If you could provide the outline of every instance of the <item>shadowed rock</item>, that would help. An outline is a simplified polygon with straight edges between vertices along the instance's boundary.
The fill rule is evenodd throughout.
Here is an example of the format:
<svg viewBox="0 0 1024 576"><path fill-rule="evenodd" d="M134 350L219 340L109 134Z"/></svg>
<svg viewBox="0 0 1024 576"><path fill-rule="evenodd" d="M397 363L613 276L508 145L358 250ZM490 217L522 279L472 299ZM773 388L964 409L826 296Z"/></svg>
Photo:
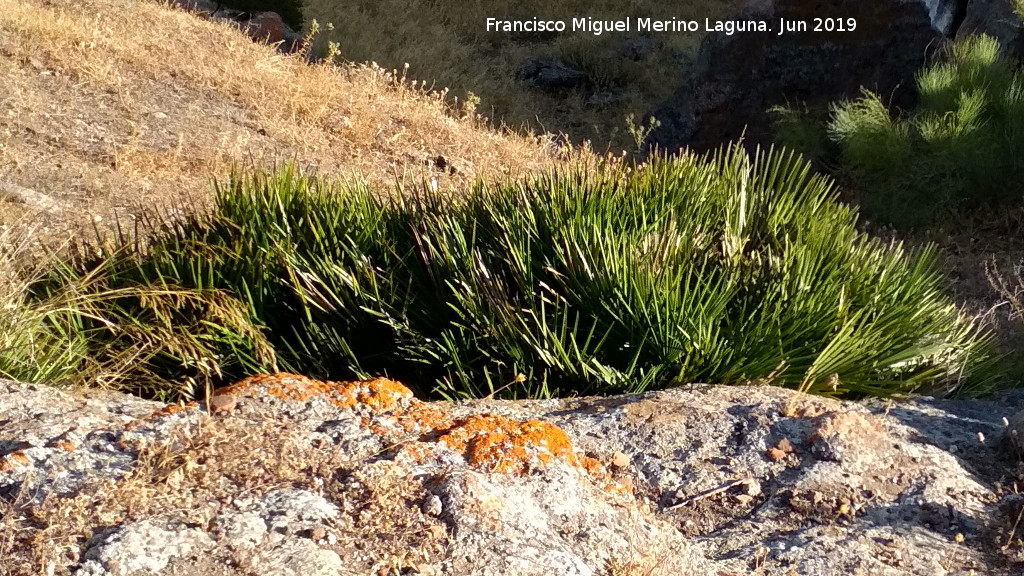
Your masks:
<svg viewBox="0 0 1024 576"><path fill-rule="evenodd" d="M669 152L686 145L703 151L743 136L748 144L770 144L773 117L765 112L774 106L804 102L812 109L825 110L831 102L858 97L863 86L881 95L884 101L905 109L914 103L914 76L932 52L941 46L944 36L933 28L924 4L889 0L830 0L810 2L805 0L781 0L752 3L735 15L736 19L766 20L774 27L771 33L710 33L703 42L693 70L674 94L650 113L662 123L647 142ZM854 18L857 26L851 31L813 31L815 17ZM778 34L780 18L808 23L807 31Z"/></svg>
<svg viewBox="0 0 1024 576"><path fill-rule="evenodd" d="M518 74L520 79L542 89L555 90L570 89L580 87L586 83L587 77L584 72L561 60L550 58L531 58L522 65Z"/></svg>

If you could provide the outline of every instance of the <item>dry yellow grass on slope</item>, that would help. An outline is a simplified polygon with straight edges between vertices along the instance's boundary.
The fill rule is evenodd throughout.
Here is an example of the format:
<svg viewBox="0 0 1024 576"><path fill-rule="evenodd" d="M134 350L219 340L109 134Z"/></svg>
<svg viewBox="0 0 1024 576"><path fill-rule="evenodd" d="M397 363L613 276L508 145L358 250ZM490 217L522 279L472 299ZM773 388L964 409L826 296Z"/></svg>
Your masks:
<svg viewBox="0 0 1024 576"><path fill-rule="evenodd" d="M293 158L324 173L361 175L374 182L390 186L398 177L418 181L434 172L441 183L459 186L475 178L521 173L545 167L555 154L544 139L497 133L474 119L455 119L438 96L406 88L378 67L313 65L252 42L237 29L149 0L0 0L0 185L24 187L56 199L64 211L47 217L38 231L53 238L85 221L129 221L139 208L174 205L189 197L202 201L213 177L226 175L232 164L267 163ZM0 191L0 226L11 229L30 209L7 199ZM437 170L432 160L442 155L457 170L453 175Z"/></svg>
<svg viewBox="0 0 1024 576"><path fill-rule="evenodd" d="M326 40L337 42L341 57L357 62L374 60L387 68L400 68L407 62L412 77L451 88L451 96L464 101L469 91L481 100L478 109L496 123L565 133L574 141L591 140L594 149L615 151L636 147L625 118L631 114L638 118L658 106L681 84L696 58L703 37L704 20L725 17L743 4L742 0L607 0L518 0L514 2L499 0L444 1L430 0L303 0L303 10L307 22L315 19L323 26L332 25L315 46L322 51ZM587 87L550 93L532 86L516 77L525 61L535 57L560 59L587 74ZM562 33L488 32L486 19L564 21L568 29ZM645 33L637 30L637 18L693 20L700 22L701 32ZM630 19L630 31L593 33L593 29L572 31L574 19L608 21Z"/></svg>

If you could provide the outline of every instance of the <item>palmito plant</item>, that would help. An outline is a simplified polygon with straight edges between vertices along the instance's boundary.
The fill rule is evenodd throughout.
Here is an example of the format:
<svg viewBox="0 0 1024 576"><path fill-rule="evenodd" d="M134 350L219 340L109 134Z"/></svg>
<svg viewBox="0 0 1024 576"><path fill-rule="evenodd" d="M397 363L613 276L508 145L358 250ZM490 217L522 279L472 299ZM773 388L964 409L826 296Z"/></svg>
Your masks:
<svg viewBox="0 0 1024 576"><path fill-rule="evenodd" d="M831 183L793 154L772 151L749 154L734 146L711 156L659 158L642 165L560 170L526 180L481 184L459 200L429 192L390 195L362 186L306 177L290 166L273 173L238 174L216 189L215 210L151 228L152 241L142 246L122 237L99 256L62 268L37 294L48 297L87 276L104 290L140 290L82 319L96 357L141 348L119 324L141 318L165 327L178 324L174 307L153 304L153 291L197 291L214 299L216 306L187 300L180 324L193 327L184 362L174 363L179 351L141 346L161 353L139 363L149 379L163 372L165 392L181 391L182 365L223 380L272 366L338 379L384 374L404 380L424 395L482 396L501 388L508 397L630 392L694 382L735 383L760 380L830 395L891 395L925 387L938 392L973 391L985 385L977 371L988 342L943 294L931 250L911 252L856 231L856 211L837 201ZM241 330L247 318L256 329Z"/></svg>

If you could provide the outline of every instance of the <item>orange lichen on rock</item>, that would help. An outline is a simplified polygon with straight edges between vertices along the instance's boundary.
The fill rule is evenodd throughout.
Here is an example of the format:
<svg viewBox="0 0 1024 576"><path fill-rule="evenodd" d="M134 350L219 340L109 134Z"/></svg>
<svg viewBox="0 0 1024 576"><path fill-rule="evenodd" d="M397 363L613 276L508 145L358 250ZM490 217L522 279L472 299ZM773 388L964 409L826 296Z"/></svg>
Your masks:
<svg viewBox="0 0 1024 576"><path fill-rule="evenodd" d="M597 459L587 456L579 456L578 458L579 466L591 476L607 476L606 468Z"/></svg>
<svg viewBox="0 0 1024 576"><path fill-rule="evenodd" d="M376 411L392 410L414 399L412 391L403 385L390 379L380 377L365 381L339 382L316 380L303 376L286 373L277 373L270 375L255 375L242 380L232 385L215 391L215 396L224 394L241 395L257 386L265 385L268 393L286 400L303 401L318 397L324 398L332 404L342 408L349 408L361 403Z"/></svg>
<svg viewBox="0 0 1024 576"><path fill-rule="evenodd" d="M563 430L550 423L539 420L520 422L495 414L480 414L458 420L447 429L438 430L437 442L461 454L471 466L489 471L516 474L522 474L541 469L556 460L560 460L575 468L580 469L605 489L614 492L632 492L632 486L614 481L604 465L594 458L576 454L568 437Z"/></svg>
<svg viewBox="0 0 1024 576"><path fill-rule="evenodd" d="M323 397L332 403L340 407L351 407L355 405L355 397L340 390L336 383L316 380L303 376L286 373L277 373L272 375L263 374L255 375L244 379L230 386L216 390L215 395L229 394L234 395L243 395L258 386L265 385L267 393L283 399L304 402L316 397Z"/></svg>
<svg viewBox="0 0 1024 576"><path fill-rule="evenodd" d="M7 472L13 470L16 465L21 466L30 466L31 461L25 453L19 449L8 454L2 458L0 458L0 472Z"/></svg>
<svg viewBox="0 0 1024 576"><path fill-rule="evenodd" d="M574 466L579 464L568 438L562 430L552 424L537 420L519 423L499 415L481 414L458 420L438 437L438 442L463 455L469 464L494 471L520 473L542 468L557 457Z"/></svg>
<svg viewBox="0 0 1024 576"><path fill-rule="evenodd" d="M66 440L58 440L47 443L48 446L62 449L67 452L72 452L76 447L74 443L70 441Z"/></svg>
<svg viewBox="0 0 1024 576"><path fill-rule="evenodd" d="M442 431L436 441L463 455L469 464L494 471L520 473L542 468L556 458L560 459L573 466L581 466L566 434L556 426L539 420L530 420L522 423L494 414L480 414L458 420L449 429Z"/></svg>

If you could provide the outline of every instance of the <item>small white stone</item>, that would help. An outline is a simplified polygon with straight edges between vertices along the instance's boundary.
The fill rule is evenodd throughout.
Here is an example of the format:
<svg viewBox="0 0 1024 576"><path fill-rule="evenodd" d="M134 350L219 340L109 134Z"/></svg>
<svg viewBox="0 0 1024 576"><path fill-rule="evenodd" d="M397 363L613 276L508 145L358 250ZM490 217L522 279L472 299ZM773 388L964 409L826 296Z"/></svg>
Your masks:
<svg viewBox="0 0 1024 576"><path fill-rule="evenodd" d="M745 493L745 494L749 496L754 497L758 496L762 494L762 487L760 483L755 479L751 479L743 484Z"/></svg>
<svg viewBox="0 0 1024 576"><path fill-rule="evenodd" d="M421 510L425 515L437 517L442 513L443 507L441 499L436 495L431 495L422 503Z"/></svg>

